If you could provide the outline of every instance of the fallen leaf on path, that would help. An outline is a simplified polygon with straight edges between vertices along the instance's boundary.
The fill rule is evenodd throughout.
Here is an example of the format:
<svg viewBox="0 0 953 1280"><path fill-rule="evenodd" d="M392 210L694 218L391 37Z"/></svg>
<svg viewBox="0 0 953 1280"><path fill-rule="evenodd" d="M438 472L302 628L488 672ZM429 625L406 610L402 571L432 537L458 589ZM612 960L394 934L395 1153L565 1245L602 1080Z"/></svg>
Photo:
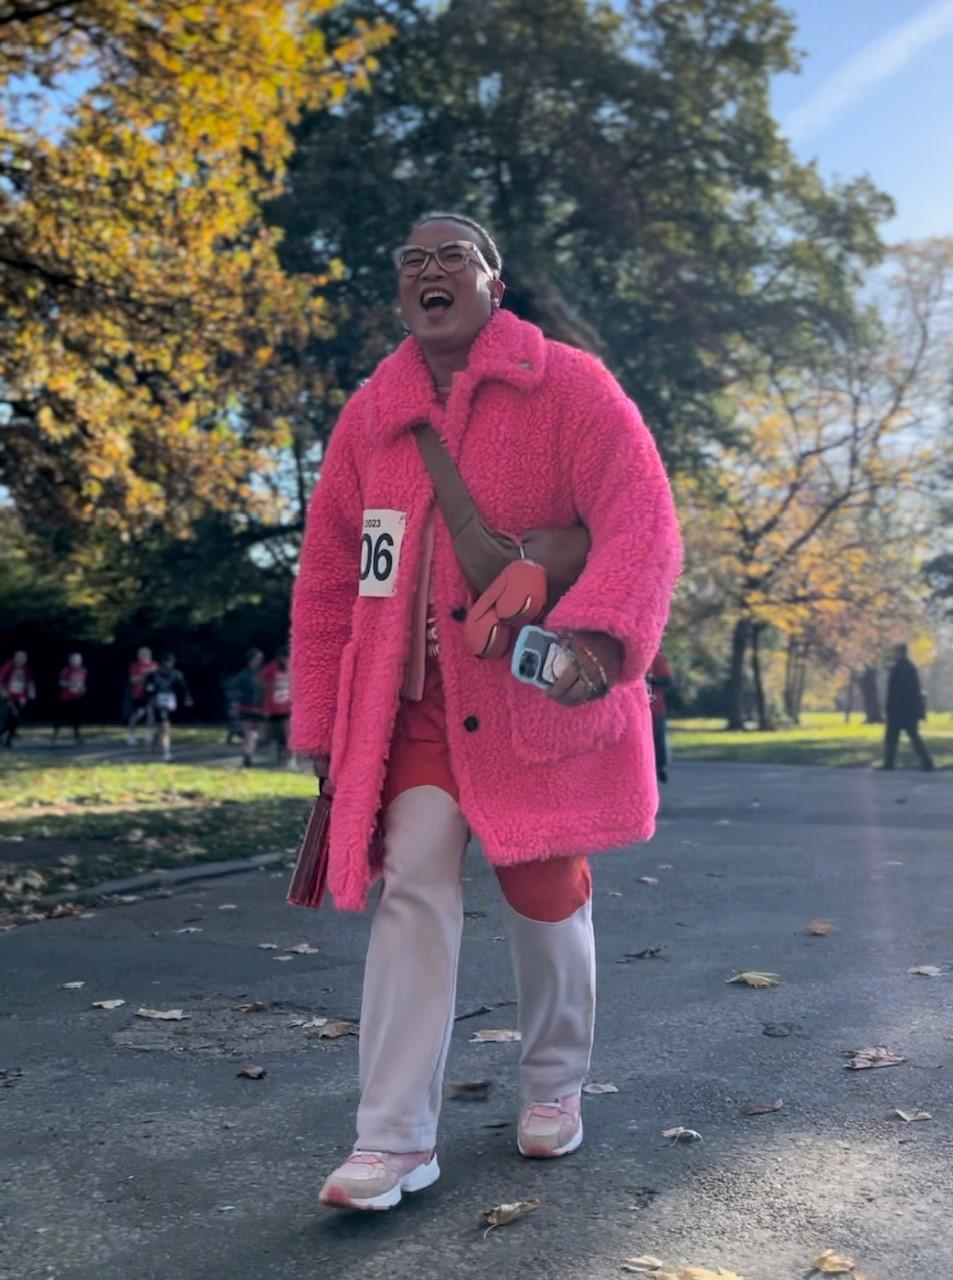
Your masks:
<svg viewBox="0 0 953 1280"><path fill-rule="evenodd" d="M218 906L218 910L223 911L233 911L237 910L237 904L231 903L225 903Z"/></svg>
<svg viewBox="0 0 953 1280"><path fill-rule="evenodd" d="M358 1034L357 1024L346 1020L330 1021L318 1029L318 1038L335 1039Z"/></svg>
<svg viewBox="0 0 953 1280"><path fill-rule="evenodd" d="M897 867L905 865L902 861L894 860L890 860L885 863L886 866Z"/></svg>
<svg viewBox="0 0 953 1280"><path fill-rule="evenodd" d="M907 1110L896 1108L894 1114L906 1123L932 1120L932 1115L928 1111L918 1108Z"/></svg>
<svg viewBox="0 0 953 1280"><path fill-rule="evenodd" d="M293 954L308 955L318 954L319 949L306 942L302 942L293 946L286 948L286 951Z"/></svg>
<svg viewBox="0 0 953 1280"><path fill-rule="evenodd" d="M145 833L143 829L138 828L134 828L126 834L126 841L129 843L139 843L144 839Z"/></svg>
<svg viewBox="0 0 953 1280"><path fill-rule="evenodd" d="M470 1043L507 1043L521 1041L521 1036L519 1031L503 1029L483 1029L475 1032L471 1037Z"/></svg>
<svg viewBox="0 0 953 1280"><path fill-rule="evenodd" d="M665 949L665 944L658 944L653 946L647 947L635 953L625 953L622 962L632 959L640 960L658 958L664 958L663 954Z"/></svg>
<svg viewBox="0 0 953 1280"><path fill-rule="evenodd" d="M729 984L742 983L752 988L760 989L778 986L782 982L778 974L756 971L745 971L725 980Z"/></svg>
<svg viewBox="0 0 953 1280"><path fill-rule="evenodd" d="M592 1082L584 1085L582 1089L583 1093L594 1095L617 1094L619 1091L618 1087L610 1083L598 1083Z"/></svg>
<svg viewBox="0 0 953 1280"><path fill-rule="evenodd" d="M266 1010L267 1006L266 1002L258 1000L244 1002L232 1007L232 1010L241 1013L257 1013Z"/></svg>
<svg viewBox="0 0 953 1280"><path fill-rule="evenodd" d="M466 1101L487 1101L490 1089L490 1081L471 1081L469 1082L452 1082L447 1087L447 1095L450 1099Z"/></svg>
<svg viewBox="0 0 953 1280"><path fill-rule="evenodd" d="M768 1114L779 1111L783 1106L783 1099L778 1099L772 1102L744 1104L740 1109L740 1114L744 1116L756 1116Z"/></svg>
<svg viewBox="0 0 953 1280"><path fill-rule="evenodd" d="M831 1249L824 1251L813 1259L811 1264L814 1269L825 1274L850 1274L856 1267L856 1261L847 1255L839 1253Z"/></svg>
<svg viewBox="0 0 953 1280"><path fill-rule="evenodd" d="M701 1134L696 1130L679 1126L675 1126L662 1132L662 1136L666 1138L671 1139L673 1143L684 1143L688 1144L703 1140Z"/></svg>
<svg viewBox="0 0 953 1280"><path fill-rule="evenodd" d="M833 924L829 921L823 918L815 918L810 921L806 928L807 933L814 936L825 936L830 934L833 929Z"/></svg>
<svg viewBox="0 0 953 1280"><path fill-rule="evenodd" d="M716 1271L701 1267L688 1266L678 1273L677 1280L744 1280L738 1273L720 1268Z"/></svg>
<svg viewBox="0 0 953 1280"><path fill-rule="evenodd" d="M846 1069L859 1070L886 1067L903 1063L907 1060L902 1056L893 1053L884 1046L876 1046L850 1051L846 1051L851 1060L845 1064Z"/></svg>
<svg viewBox="0 0 953 1280"><path fill-rule="evenodd" d="M289 962L293 960L294 956L290 954L282 954L284 955L273 956L272 959L278 962Z"/></svg>
<svg viewBox="0 0 953 1280"><path fill-rule="evenodd" d="M85 985L85 981L73 981L60 984L60 989L71 990L77 990L82 989Z"/></svg>
<svg viewBox="0 0 953 1280"><path fill-rule="evenodd" d="M640 1255L623 1260L622 1269L631 1273L654 1276L666 1267L666 1263L661 1259L652 1255Z"/></svg>
<svg viewBox="0 0 953 1280"><path fill-rule="evenodd" d="M908 974L930 977L935 977L940 976L946 971L942 968L935 965L926 964L914 966L908 969Z"/></svg>
<svg viewBox="0 0 953 1280"><path fill-rule="evenodd" d="M648 885L657 885L659 882L658 878L647 875L639 876L637 882Z"/></svg>
<svg viewBox="0 0 953 1280"><path fill-rule="evenodd" d="M795 1034L799 1029L800 1024L788 1022L763 1022L763 1034L770 1037L777 1038L783 1038Z"/></svg>
<svg viewBox="0 0 953 1280"><path fill-rule="evenodd" d="M92 1007L107 1010L113 1010L123 1006L127 1003L124 999L108 999L92 1002Z"/></svg>
<svg viewBox="0 0 953 1280"><path fill-rule="evenodd" d="M254 1080L262 1079L267 1074L265 1068L259 1065L249 1063L243 1065L237 1074L240 1077L245 1077Z"/></svg>
<svg viewBox="0 0 953 1280"><path fill-rule="evenodd" d="M182 929L176 929L176 933L201 933L202 931L197 924L188 924Z"/></svg>
<svg viewBox="0 0 953 1280"><path fill-rule="evenodd" d="M670 870L674 869L673 864L663 863L665 864L658 864L657 869L662 870Z"/></svg>
<svg viewBox="0 0 953 1280"><path fill-rule="evenodd" d="M138 902L140 899L140 895L130 894L125 894L123 895L118 895L116 900L125 904L130 904Z"/></svg>
<svg viewBox="0 0 953 1280"><path fill-rule="evenodd" d="M624 895L619 891L609 891L608 896L620 898Z"/></svg>
<svg viewBox="0 0 953 1280"><path fill-rule="evenodd" d="M529 1200L503 1204L494 1207L485 1212L484 1219L488 1225L484 1235L484 1239L493 1229L510 1224L526 1216L540 1207L541 1201L537 1198Z"/></svg>
<svg viewBox="0 0 953 1280"><path fill-rule="evenodd" d="M153 1020L174 1021L185 1020L190 1016L181 1009L160 1010L144 1007L140 1007L136 1012L136 1016Z"/></svg>
<svg viewBox="0 0 953 1280"><path fill-rule="evenodd" d="M274 943L268 942L263 943L257 944L259 949L268 950L277 950L279 945Z"/></svg>
<svg viewBox="0 0 953 1280"><path fill-rule="evenodd" d="M294 1019L288 1025L293 1028L297 1028L305 1030L316 1029L326 1026L331 1020L327 1017L316 1017L309 1019Z"/></svg>

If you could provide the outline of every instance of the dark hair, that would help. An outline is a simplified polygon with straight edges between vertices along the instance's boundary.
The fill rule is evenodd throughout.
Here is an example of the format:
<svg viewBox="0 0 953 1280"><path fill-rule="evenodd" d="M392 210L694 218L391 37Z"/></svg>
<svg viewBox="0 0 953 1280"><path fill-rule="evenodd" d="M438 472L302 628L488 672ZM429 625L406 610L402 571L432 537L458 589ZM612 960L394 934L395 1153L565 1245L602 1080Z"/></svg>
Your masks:
<svg viewBox="0 0 953 1280"><path fill-rule="evenodd" d="M247 650L245 657L246 665L258 657L264 657L263 650L254 647Z"/></svg>
<svg viewBox="0 0 953 1280"><path fill-rule="evenodd" d="M412 227L416 228L430 222L441 221L451 221L459 223L477 234L479 238L479 245L489 266L494 272L499 273L502 269L503 262L500 250L492 236L484 226L471 217L459 213L431 211L416 219Z"/></svg>

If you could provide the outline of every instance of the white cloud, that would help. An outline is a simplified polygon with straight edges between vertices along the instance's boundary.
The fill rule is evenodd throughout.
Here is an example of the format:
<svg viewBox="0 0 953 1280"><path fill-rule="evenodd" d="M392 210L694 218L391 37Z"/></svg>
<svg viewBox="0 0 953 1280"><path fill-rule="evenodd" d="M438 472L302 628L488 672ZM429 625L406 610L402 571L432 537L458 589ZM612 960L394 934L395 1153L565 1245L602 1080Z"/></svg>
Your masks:
<svg viewBox="0 0 953 1280"><path fill-rule="evenodd" d="M794 142L801 142L822 131L844 110L909 63L924 46L953 33L953 0L937 0L919 14L865 45L832 76L801 106L792 111L784 122L783 130Z"/></svg>

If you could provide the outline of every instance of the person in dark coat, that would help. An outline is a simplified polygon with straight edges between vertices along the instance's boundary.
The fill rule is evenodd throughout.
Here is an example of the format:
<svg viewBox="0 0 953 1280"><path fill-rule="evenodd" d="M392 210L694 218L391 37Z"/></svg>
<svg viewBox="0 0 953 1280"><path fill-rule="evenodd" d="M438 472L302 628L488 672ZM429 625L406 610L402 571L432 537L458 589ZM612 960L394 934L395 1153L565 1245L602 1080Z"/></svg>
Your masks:
<svg viewBox="0 0 953 1280"><path fill-rule="evenodd" d="M901 733L905 731L924 771L933 770L933 762L919 732L919 722L926 719L926 708L917 668L909 658L907 646L902 643L895 648L895 660L888 677L886 705L885 761L884 769L895 770L897 750Z"/></svg>

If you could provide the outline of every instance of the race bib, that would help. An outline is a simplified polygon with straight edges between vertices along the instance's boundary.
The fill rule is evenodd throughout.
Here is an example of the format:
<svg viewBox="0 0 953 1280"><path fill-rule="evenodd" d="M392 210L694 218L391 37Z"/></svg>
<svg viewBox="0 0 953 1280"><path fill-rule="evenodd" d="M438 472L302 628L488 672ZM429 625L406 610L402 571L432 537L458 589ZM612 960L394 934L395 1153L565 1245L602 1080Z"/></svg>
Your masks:
<svg viewBox="0 0 953 1280"><path fill-rule="evenodd" d="M370 597L389 597L395 595L401 548L407 521L407 512L383 509L365 510L360 552L359 595Z"/></svg>
<svg viewBox="0 0 953 1280"><path fill-rule="evenodd" d="M171 692L159 692L156 696L157 706L162 710L170 712L175 711L177 707L177 702L176 695Z"/></svg>

